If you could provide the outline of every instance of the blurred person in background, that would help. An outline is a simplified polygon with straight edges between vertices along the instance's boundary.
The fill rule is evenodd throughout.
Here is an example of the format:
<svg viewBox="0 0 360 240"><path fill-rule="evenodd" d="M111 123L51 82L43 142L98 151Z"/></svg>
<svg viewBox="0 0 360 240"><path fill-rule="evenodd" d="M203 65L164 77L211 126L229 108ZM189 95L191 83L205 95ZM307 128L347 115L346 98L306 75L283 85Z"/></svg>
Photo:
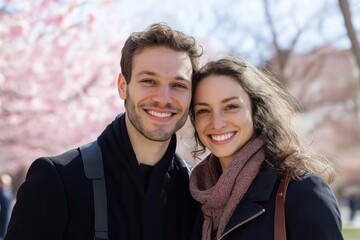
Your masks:
<svg viewBox="0 0 360 240"><path fill-rule="evenodd" d="M335 179L333 165L324 157L312 151L293 128L292 120L296 113L296 103L290 92L277 81L243 59L230 57L205 64L193 78L192 87L193 95L190 111L191 122L195 128L195 138L197 146L194 152L194 158L205 152L205 148L210 151L209 155L193 169L190 180L190 191L194 198L202 204L203 217L202 240L274 239L275 202L277 198L277 191L282 177L291 179L287 191L285 202L285 214L286 234L288 240L343 240L341 230L342 226L338 202L328 184Z"/></svg>
<svg viewBox="0 0 360 240"><path fill-rule="evenodd" d="M10 175L4 173L0 175L0 239L2 239L5 235L9 220L13 204L14 198L12 190L12 179Z"/></svg>
<svg viewBox="0 0 360 240"><path fill-rule="evenodd" d="M358 203L358 200L355 195L350 195L348 198L349 214L349 221L352 222L354 221Z"/></svg>
<svg viewBox="0 0 360 240"><path fill-rule="evenodd" d="M125 105L125 113L119 115L111 122L97 139L102 152L107 198L108 239L155 240L187 240L200 238L193 232L198 213L198 204L191 196L189 190L189 169L187 163L175 153L177 143L176 132L186 123L191 97L191 81L193 73L197 71L202 50L194 38L171 28L163 23L150 25L145 31L132 33L123 46L120 64L122 72L118 76L118 92ZM82 158L79 149L73 149L57 156L38 158L29 168L26 179L18 191L17 197L5 240L58 240L62 239L81 240L94 239L94 205L92 183L85 175Z"/></svg>

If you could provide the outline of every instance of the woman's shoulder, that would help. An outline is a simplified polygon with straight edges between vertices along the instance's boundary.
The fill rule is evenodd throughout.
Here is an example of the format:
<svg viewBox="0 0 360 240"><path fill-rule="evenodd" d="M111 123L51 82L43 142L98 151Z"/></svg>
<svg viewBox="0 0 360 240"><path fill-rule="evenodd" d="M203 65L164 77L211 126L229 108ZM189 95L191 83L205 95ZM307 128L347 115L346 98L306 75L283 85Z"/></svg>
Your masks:
<svg viewBox="0 0 360 240"><path fill-rule="evenodd" d="M303 173L302 175L301 173L297 179L293 179L290 181L289 188L291 185L291 188L298 188L298 190L302 189L305 191L313 189L315 187L317 187L328 186L328 185L324 179L320 176L316 174L312 173Z"/></svg>
<svg viewBox="0 0 360 240"><path fill-rule="evenodd" d="M287 200L291 201L292 200L301 199L304 201L308 200L309 201L317 200L330 197L333 198L334 196L333 192L329 185L322 177L316 174L309 173L305 173L300 175L298 179L294 179L290 181L288 188L287 195Z"/></svg>
<svg viewBox="0 0 360 240"><path fill-rule="evenodd" d="M305 239L311 234L315 234L312 236L319 236L315 239L342 239L341 234L341 217L337 200L329 184L319 175L307 173L300 176L300 178L293 180L289 183L285 203L285 210L288 233L292 236L299 236L295 239ZM299 231L298 226L302 225L302 230Z"/></svg>
<svg viewBox="0 0 360 240"><path fill-rule="evenodd" d="M314 174L307 173L302 175L301 175L299 179L292 180L289 184L286 197L286 211L298 215L304 215L313 216L316 211L317 215L328 216L339 216L338 202L330 186L321 176Z"/></svg>

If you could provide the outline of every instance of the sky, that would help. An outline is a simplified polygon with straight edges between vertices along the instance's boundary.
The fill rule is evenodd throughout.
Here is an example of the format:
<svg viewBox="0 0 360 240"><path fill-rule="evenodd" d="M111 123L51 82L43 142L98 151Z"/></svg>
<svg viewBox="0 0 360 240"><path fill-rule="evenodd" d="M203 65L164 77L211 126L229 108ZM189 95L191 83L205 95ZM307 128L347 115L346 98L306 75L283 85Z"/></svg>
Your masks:
<svg viewBox="0 0 360 240"><path fill-rule="evenodd" d="M96 26L100 32L106 30L106 34L99 34L105 37L109 34L113 34L120 38L126 38L132 31L141 31L153 22L166 22L175 28L183 31L194 36L208 47L210 52L230 51L246 55L255 61L270 57L271 53L266 47L270 44L264 45L259 44L259 39L271 39L271 34L267 26L267 22L265 18L263 0L225 0L221 1L215 0L170 0L166 1L148 0L115 0L100 8L96 1L88 1L83 11L84 15L90 12L98 17ZM350 48L350 43L347 37L342 18L340 14L337 0L271 0L270 5L270 10L275 20L275 25L278 32L278 41L284 49L288 46L300 27L308 28L303 33L295 49L299 52L307 52L330 41L337 48ZM360 34L360 1L350 0L355 28Z"/></svg>
<svg viewBox="0 0 360 240"><path fill-rule="evenodd" d="M195 36L202 45L206 47L205 52L230 52L243 55L253 61L261 62L271 57L273 53L270 48L272 36L264 10L264 0L195 0L81 0L48 0L58 11L62 11L71 4L77 4L81 6L74 10L72 15L74 19L85 19L91 14L95 19L94 26L95 32L92 37L102 39L106 42L108 38L123 40L133 31L141 31L153 22L166 22L171 26L188 34ZM305 53L330 42L336 48L350 48L350 43L347 37L342 17L339 10L338 0L268 0L270 10L277 34L277 40L281 48L285 49L290 47L292 41L300 29L305 28L295 47L296 52ZM353 24L360 35L360 0L349 0L353 17ZM14 0L10 3L15 6L11 11L17 11L31 7L30 1ZM0 0L0 8L4 4L4 0ZM36 14L49 14L44 12ZM39 2L44 0L33 0Z"/></svg>

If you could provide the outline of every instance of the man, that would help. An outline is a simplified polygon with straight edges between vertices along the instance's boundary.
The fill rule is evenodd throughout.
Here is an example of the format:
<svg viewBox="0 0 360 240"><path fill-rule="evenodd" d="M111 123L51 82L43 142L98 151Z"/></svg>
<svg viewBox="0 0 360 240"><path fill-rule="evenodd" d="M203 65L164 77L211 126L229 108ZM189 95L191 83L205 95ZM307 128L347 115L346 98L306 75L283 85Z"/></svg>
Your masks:
<svg viewBox="0 0 360 240"><path fill-rule="evenodd" d="M4 237L8 223L13 202L12 183L12 179L10 175L4 173L0 175L0 240Z"/></svg>
<svg viewBox="0 0 360 240"><path fill-rule="evenodd" d="M165 24L153 24L145 31L131 34L123 47L120 65L122 72L118 78L118 93L125 102L125 113L116 117L97 139L102 151L107 197L107 214L109 233L109 239L147 239L155 240L192 239L197 210L197 205L190 195L188 188L188 172L186 164L175 154L176 142L175 132L183 126L187 118L191 95L191 79L193 72L197 70L201 51L194 38L172 29ZM74 239L78 240L93 239L94 233L94 203L91 182L84 174L82 159L79 149L74 149L55 157L38 159L33 163L28 172L26 180L20 188L5 240L35 239L40 240Z"/></svg>

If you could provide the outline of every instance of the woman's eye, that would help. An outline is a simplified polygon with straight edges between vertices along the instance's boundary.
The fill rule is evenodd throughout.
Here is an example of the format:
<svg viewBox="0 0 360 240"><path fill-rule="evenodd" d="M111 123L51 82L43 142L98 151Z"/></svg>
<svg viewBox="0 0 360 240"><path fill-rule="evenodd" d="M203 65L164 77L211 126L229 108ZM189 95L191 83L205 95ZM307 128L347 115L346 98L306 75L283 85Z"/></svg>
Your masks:
<svg viewBox="0 0 360 240"><path fill-rule="evenodd" d="M196 111L196 115L198 115L203 114L208 112L208 110L204 109L200 109Z"/></svg>
<svg viewBox="0 0 360 240"><path fill-rule="evenodd" d="M233 104L226 106L226 109L236 109L239 107L237 105Z"/></svg>

